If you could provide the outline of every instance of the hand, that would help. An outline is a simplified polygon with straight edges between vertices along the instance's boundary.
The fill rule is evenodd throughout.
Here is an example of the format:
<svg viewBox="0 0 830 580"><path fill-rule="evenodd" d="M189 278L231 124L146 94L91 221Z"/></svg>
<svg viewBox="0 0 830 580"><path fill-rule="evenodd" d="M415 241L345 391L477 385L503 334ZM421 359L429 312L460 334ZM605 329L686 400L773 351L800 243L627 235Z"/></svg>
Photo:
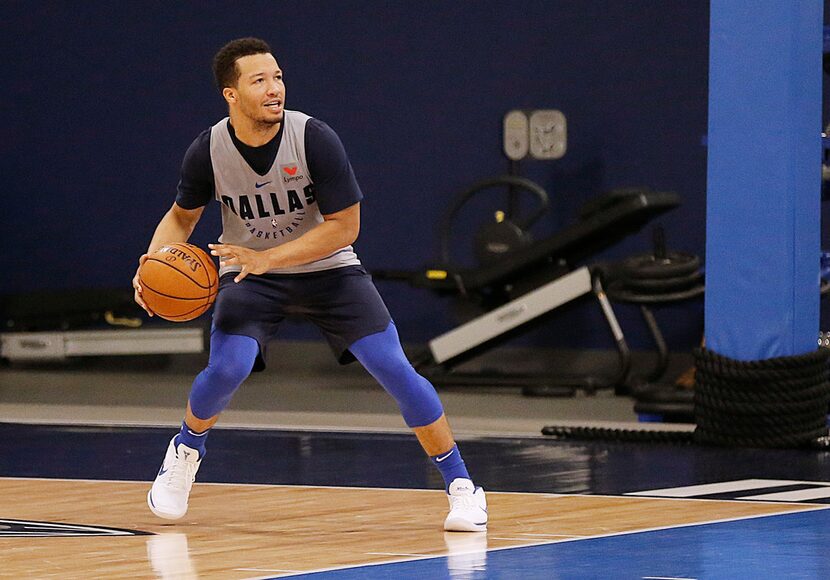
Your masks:
<svg viewBox="0 0 830 580"><path fill-rule="evenodd" d="M138 271L149 256L144 253L139 259L139 266L132 281L132 285L134 289L134 300L139 305L152 317L154 314L143 300Z"/></svg>
<svg viewBox="0 0 830 580"><path fill-rule="evenodd" d="M212 255L219 256L222 264L232 266L240 266L243 268L234 279L237 284L249 274L262 274L268 271L271 267L269 260L265 252L260 252L239 246L227 244L208 244Z"/></svg>

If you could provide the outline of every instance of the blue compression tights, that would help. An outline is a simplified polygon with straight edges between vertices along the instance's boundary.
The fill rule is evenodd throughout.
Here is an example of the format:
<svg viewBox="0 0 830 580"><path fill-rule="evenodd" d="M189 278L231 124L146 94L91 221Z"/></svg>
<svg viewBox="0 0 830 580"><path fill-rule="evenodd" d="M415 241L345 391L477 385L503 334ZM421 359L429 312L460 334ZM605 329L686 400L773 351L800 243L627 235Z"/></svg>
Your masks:
<svg viewBox="0 0 830 580"><path fill-rule="evenodd" d="M217 329L212 329L210 345L210 355L208 365L194 380L189 399L191 411L197 418L208 419L218 414L227 406L236 390L249 375L259 352L257 340L247 336L226 334Z"/></svg>
<svg viewBox="0 0 830 580"><path fill-rule="evenodd" d="M394 323L390 322L386 330L361 338L351 345L349 349L356 358L396 401L408 427L422 427L435 422L443 413L443 408L437 394L430 382L416 372L404 355ZM259 350L258 343L251 337L226 334L214 328L211 338L211 351L208 365L194 380L189 399L192 413L200 419L208 419L218 414L227 406L236 390L250 373Z"/></svg>
<svg viewBox="0 0 830 580"><path fill-rule="evenodd" d="M443 408L434 388L429 381L417 373L404 354L394 322L390 322L386 330L359 339L349 347L350 351L366 369L396 401L409 428L427 426L437 420L443 413Z"/></svg>

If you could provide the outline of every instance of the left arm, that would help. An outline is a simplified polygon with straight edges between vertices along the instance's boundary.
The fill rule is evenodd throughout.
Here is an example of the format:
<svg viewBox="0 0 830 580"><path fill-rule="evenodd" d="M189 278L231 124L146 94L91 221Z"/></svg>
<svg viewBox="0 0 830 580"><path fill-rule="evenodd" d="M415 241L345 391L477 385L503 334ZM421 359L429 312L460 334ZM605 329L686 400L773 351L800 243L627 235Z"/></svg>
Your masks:
<svg viewBox="0 0 830 580"><path fill-rule="evenodd" d="M239 246L224 244L208 244L212 254L224 260L224 264L241 266L243 270L235 277L234 282L239 282L249 274L262 274L272 269L292 267L313 262L330 255L337 250L353 243L357 238L360 227L360 202L332 214L322 215L325 221L298 238L267 250L257 251Z"/></svg>

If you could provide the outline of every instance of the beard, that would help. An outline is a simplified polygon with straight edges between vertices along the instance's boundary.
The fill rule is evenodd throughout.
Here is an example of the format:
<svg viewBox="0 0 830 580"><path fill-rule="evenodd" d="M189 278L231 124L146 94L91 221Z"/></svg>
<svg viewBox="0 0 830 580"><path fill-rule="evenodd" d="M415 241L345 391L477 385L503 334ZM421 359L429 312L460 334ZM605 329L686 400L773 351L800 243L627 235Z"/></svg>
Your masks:
<svg viewBox="0 0 830 580"><path fill-rule="evenodd" d="M257 130L267 130L283 122L284 114L284 110L281 110L278 115L271 115L263 111L259 106L254 110L249 110L248 107L244 107L243 112L253 123Z"/></svg>
<svg viewBox="0 0 830 580"><path fill-rule="evenodd" d="M281 112L276 118L270 117L267 118L263 117L253 119L255 128L258 130L264 131L270 129L276 125L279 125L283 120L283 115Z"/></svg>

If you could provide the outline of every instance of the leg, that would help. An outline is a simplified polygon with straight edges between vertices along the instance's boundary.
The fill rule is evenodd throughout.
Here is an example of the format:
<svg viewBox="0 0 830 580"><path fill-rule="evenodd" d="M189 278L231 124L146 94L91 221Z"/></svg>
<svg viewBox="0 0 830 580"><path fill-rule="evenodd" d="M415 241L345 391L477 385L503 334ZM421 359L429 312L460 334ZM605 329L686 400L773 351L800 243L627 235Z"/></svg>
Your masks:
<svg viewBox="0 0 830 580"><path fill-rule="evenodd" d="M451 429L445 415L443 414L431 424L420 427L413 427L413 431L426 453L431 457L443 455L453 449L455 443Z"/></svg>
<svg viewBox="0 0 830 580"><path fill-rule="evenodd" d="M445 522L445 529L453 531L485 531L487 521L486 502L483 490L474 486L470 478L434 387L423 377L416 372L403 353L394 323L390 323L385 331L364 337L353 343L349 349L367 370L395 399L408 426L412 428L421 445L444 477L449 496L451 510Z"/></svg>
<svg viewBox="0 0 830 580"><path fill-rule="evenodd" d="M176 443L182 443L199 451L200 456L204 455L207 432L217 421L220 413L229 403L234 393L250 373L259 350L257 341L249 336L227 334L215 328L211 334L210 358L207 366L195 379L190 393L184 422Z"/></svg>
<svg viewBox="0 0 830 580"><path fill-rule="evenodd" d="M148 504L153 514L166 519L177 519L186 515L189 493L205 452L205 443L209 429L215 424L220 413L229 402L234 392L249 374L259 350L257 341L247 336L229 335L215 329L211 336L211 351L208 365L194 380L181 430L170 442L161 468L148 494Z"/></svg>

